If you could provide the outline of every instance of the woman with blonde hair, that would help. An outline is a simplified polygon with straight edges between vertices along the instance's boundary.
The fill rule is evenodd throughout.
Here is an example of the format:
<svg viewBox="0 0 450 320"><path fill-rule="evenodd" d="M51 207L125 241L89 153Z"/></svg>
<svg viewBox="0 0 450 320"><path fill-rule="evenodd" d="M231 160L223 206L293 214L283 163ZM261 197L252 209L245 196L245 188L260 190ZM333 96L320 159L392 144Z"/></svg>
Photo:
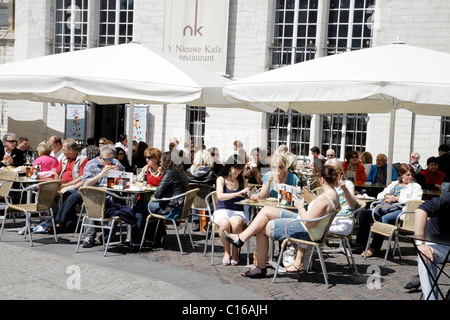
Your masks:
<svg viewBox="0 0 450 320"><path fill-rule="evenodd" d="M362 152L359 157L362 164L365 168L366 175L368 176L370 172L372 166L373 160L372 154L370 152L364 151L366 152Z"/></svg>
<svg viewBox="0 0 450 320"><path fill-rule="evenodd" d="M47 178L52 176L52 169L56 169L59 163L56 157L50 156L52 149L51 143L48 141L43 141L38 145L37 150L39 156L33 163L33 169L39 164L41 168L39 173L39 177L47 177Z"/></svg>
<svg viewBox="0 0 450 320"><path fill-rule="evenodd" d="M299 180L298 176L293 173L288 171L288 164L287 160L286 153L282 152L277 152L272 156L271 161L271 171L268 172L262 177L263 185L261 188L259 196L262 198L272 197L277 198L278 196L278 184L286 184L294 186L298 184Z"/></svg>
<svg viewBox="0 0 450 320"><path fill-rule="evenodd" d="M193 163L186 172L188 177L189 181L193 183L202 183L212 185L214 185L217 177L213 170L214 164L213 158L210 153L206 150L200 150L195 153Z"/></svg>

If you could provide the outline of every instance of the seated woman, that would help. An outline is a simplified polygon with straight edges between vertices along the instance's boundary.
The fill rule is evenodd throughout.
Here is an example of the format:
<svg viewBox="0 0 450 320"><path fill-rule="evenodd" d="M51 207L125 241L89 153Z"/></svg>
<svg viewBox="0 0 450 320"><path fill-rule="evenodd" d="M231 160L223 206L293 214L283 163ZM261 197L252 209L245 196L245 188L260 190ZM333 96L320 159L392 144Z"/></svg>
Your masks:
<svg viewBox="0 0 450 320"><path fill-rule="evenodd" d="M354 151L348 151L346 156L347 161L343 162L342 164L344 171L345 179L349 180L355 183L364 183L367 179L365 168L360 162L358 152Z"/></svg>
<svg viewBox="0 0 450 320"><path fill-rule="evenodd" d="M52 177L52 169L56 169L59 163L56 157L50 156L52 149L51 143L47 141L43 141L38 145L37 150L39 156L33 163L33 168L40 164L41 168L39 175L40 178L47 178Z"/></svg>
<svg viewBox="0 0 450 320"><path fill-rule="evenodd" d="M377 200L383 200L384 204L389 204L393 206L386 208L378 208L375 212L375 219L383 223L394 224L397 217L402 211L405 205L408 200L422 200L422 190L421 186L413 181L414 177L414 168L409 164L404 163L399 167L398 177L398 181L394 181L390 184L381 192L377 196ZM363 250L366 246L371 225L373 221L372 214L372 210L363 210L359 220L359 227L356 242L358 248ZM370 257L379 252L384 240L384 236L377 234L375 234L367 251L367 257Z"/></svg>
<svg viewBox="0 0 450 320"><path fill-rule="evenodd" d="M235 204L235 202L242 200L242 196L249 191L247 183L242 174L245 166L242 159L239 155L235 154L228 159L220 175L217 179L216 184L217 197L218 201L213 216L214 222L219 226L221 231L234 232L238 233L242 231L246 218L243 210L243 206ZM224 249L224 255L222 261L223 265L237 265L239 262L238 250L234 248L230 253L230 245L223 236L222 232L219 233Z"/></svg>
<svg viewBox="0 0 450 320"><path fill-rule="evenodd" d="M262 178L264 173L265 173L263 168L265 168L269 166L267 165L263 165L265 164L261 163L260 156L260 148L256 147L251 151L250 155L250 159L247 163L245 167L243 175L247 180L248 184L258 184L262 185L263 183Z"/></svg>
<svg viewBox="0 0 450 320"><path fill-rule="evenodd" d="M339 174L339 178L338 183L335 189L339 196L340 210L337 214L330 227L329 232L334 234L341 235L348 235L352 232L354 224L354 218L353 211L355 210L358 203L355 197L354 186L352 182L348 180L344 180L344 171L341 162L337 159L330 159L325 162L326 165L334 166L338 170Z"/></svg>
<svg viewBox="0 0 450 320"><path fill-rule="evenodd" d="M156 187L159 185L162 178L161 168L161 163L162 151L157 148L147 148L144 152L145 158L147 163L142 169L140 173L137 177L137 181L146 181L148 186L152 187Z"/></svg>
<svg viewBox="0 0 450 320"><path fill-rule="evenodd" d="M271 161L271 171L267 172L262 178L263 184L259 194L260 198L265 198L269 197L278 198L278 184L286 184L294 186L298 184L299 180L298 176L294 173L288 171L287 164L287 160L286 153L282 152L277 152L272 156Z"/></svg>
<svg viewBox="0 0 450 320"><path fill-rule="evenodd" d="M366 176L368 176L372 167L373 159L373 157L371 153L366 151L367 152L362 152L359 157L360 161L360 163L364 166L365 170Z"/></svg>
<svg viewBox="0 0 450 320"><path fill-rule="evenodd" d="M446 174L442 171L438 170L438 157L431 157L427 159L427 169L420 171L416 176L417 181L423 189L436 190L440 190L441 185L443 182Z"/></svg>
<svg viewBox="0 0 450 320"><path fill-rule="evenodd" d="M146 164L145 151L149 148L147 144L143 141L139 141L136 146L136 150L133 155L132 160L132 165L133 169L138 168L143 168Z"/></svg>
<svg viewBox="0 0 450 320"><path fill-rule="evenodd" d="M131 172L133 171L131 165L130 165L124 149L120 147L116 147L116 158L124 167L126 172Z"/></svg>
<svg viewBox="0 0 450 320"><path fill-rule="evenodd" d="M184 193L189 190L189 181L184 170L183 164L175 164L172 160L171 152L164 152L162 155L162 161L161 170L162 178L154 194L155 199L170 198ZM154 213L166 216L169 219L179 219L182 213L184 197L179 198L167 201L151 202L150 207L150 211ZM146 219L149 214L148 201L142 201L135 204L137 223L132 234L133 239L132 243L138 243L142 236L143 231L145 227Z"/></svg>
<svg viewBox="0 0 450 320"><path fill-rule="evenodd" d="M189 181L193 183L202 183L207 184L213 186L215 184L217 177L213 170L214 162L212 157L210 153L206 150L200 150L195 153L194 159L192 164L186 172L188 177Z"/></svg>
<svg viewBox="0 0 450 320"><path fill-rule="evenodd" d="M298 214L288 210L267 206L262 208L248 228L239 234L230 234L224 231L224 237L228 241L236 248L240 247L253 236L256 235L257 250L258 254L257 265L250 270L241 275L253 278L261 278L265 276L268 270L265 267L268 254L268 242L269 237L276 241L281 241L289 236L295 237L295 238L315 241L321 238L329 221L327 218L320 221L302 222L291 224L288 235L284 232L287 224L296 219L315 219L336 211L339 207L339 197L334 188L339 178L339 172L333 167L328 165L324 165L319 174L319 180L324 190L324 192L311 202L308 206L308 211L304 206L304 199L298 199L294 194L294 204L298 211ZM287 272L296 272L303 269L303 259L306 249L298 245L297 255L292 266L286 269Z"/></svg>

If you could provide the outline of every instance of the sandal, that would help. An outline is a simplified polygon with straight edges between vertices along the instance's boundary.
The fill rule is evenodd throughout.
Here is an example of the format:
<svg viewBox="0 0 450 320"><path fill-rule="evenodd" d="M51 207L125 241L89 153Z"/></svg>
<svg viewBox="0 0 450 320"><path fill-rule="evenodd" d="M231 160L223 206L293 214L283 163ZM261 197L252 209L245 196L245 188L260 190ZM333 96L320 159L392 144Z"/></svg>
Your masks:
<svg viewBox="0 0 450 320"><path fill-rule="evenodd" d="M304 267L303 266L299 267L298 267L293 264L290 266L285 268L286 273L299 273L304 271ZM288 270L288 268L295 268L292 270Z"/></svg>
<svg viewBox="0 0 450 320"><path fill-rule="evenodd" d="M251 269L246 272L241 274L242 276L250 278L263 278L266 276L267 272L267 268L260 268L256 266L255 267ZM260 270L260 272L256 273L255 274L255 270Z"/></svg>
<svg viewBox="0 0 450 320"><path fill-rule="evenodd" d="M244 244L244 242L238 236L238 240L235 241L231 239L226 231L223 231L223 234L226 240L230 243L236 248L241 248Z"/></svg>
<svg viewBox="0 0 450 320"><path fill-rule="evenodd" d="M236 260L232 259L231 260L231 265L235 266L239 264L239 259Z"/></svg>
<svg viewBox="0 0 450 320"><path fill-rule="evenodd" d="M222 262L223 265L230 265L231 263L231 261L226 259L223 259Z"/></svg>

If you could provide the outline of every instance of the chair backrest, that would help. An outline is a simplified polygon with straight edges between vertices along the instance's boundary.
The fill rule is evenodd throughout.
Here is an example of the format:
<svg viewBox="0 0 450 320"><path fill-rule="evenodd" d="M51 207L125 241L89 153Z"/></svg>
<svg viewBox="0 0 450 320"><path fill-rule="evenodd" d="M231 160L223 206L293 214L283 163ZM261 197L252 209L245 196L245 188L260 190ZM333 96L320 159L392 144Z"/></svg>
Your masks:
<svg viewBox="0 0 450 320"><path fill-rule="evenodd" d="M39 211L42 210L46 210L50 209L54 202L57 193L61 186L62 182L58 180L54 180L50 181L43 182L38 184L38 192L36 198L37 207L35 208Z"/></svg>
<svg viewBox="0 0 450 320"><path fill-rule="evenodd" d="M0 197L5 197L5 196L9 189L11 189L14 182L7 180L12 180L17 178L18 174L18 173L12 170L2 170L4 171L0 171L0 181L1 181L5 182L0 186Z"/></svg>
<svg viewBox="0 0 450 320"><path fill-rule="evenodd" d="M217 192L215 191L213 191L206 196L205 200L208 211L210 216L212 216L215 210L216 210L218 198L217 200ZM211 207L211 203L213 207L212 209Z"/></svg>
<svg viewBox="0 0 450 320"><path fill-rule="evenodd" d="M79 190L83 200L86 212L86 218L100 219L104 219L105 206L106 194L106 190L94 187L89 187L80 187Z"/></svg>
<svg viewBox="0 0 450 320"><path fill-rule="evenodd" d="M320 240L311 242L315 242L321 245L323 245L325 242L326 241L329 230L334 219L338 212L339 211L335 211L331 213L323 216L320 218L327 219L325 218L329 215L327 224L323 234Z"/></svg>
<svg viewBox="0 0 450 320"><path fill-rule="evenodd" d="M188 191L186 193L184 200L182 213L180 219L186 219L189 215L189 213L191 209L197 193L198 193L199 189L200 188L196 188Z"/></svg>
<svg viewBox="0 0 450 320"><path fill-rule="evenodd" d="M324 192L323 187L318 187L314 189L311 191L317 195L315 196L318 196Z"/></svg>
<svg viewBox="0 0 450 320"><path fill-rule="evenodd" d="M425 201L421 200L408 200L406 204L405 210L402 212L404 212L401 216L402 221L400 225L402 229L405 229L410 231L414 231L415 215L415 210Z"/></svg>
<svg viewBox="0 0 450 320"><path fill-rule="evenodd" d="M189 184L190 190L198 188L199 190L195 197L193 204L193 208L196 209L201 209L206 210L207 208L205 200L206 196L211 192L212 186L208 184L196 183L191 183Z"/></svg>

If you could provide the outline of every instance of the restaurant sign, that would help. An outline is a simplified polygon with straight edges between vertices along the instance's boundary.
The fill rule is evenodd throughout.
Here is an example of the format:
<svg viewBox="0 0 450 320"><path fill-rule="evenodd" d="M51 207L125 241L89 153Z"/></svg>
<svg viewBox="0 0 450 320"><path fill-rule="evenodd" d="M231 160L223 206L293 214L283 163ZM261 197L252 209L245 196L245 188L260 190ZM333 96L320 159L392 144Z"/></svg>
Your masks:
<svg viewBox="0 0 450 320"><path fill-rule="evenodd" d="M184 61L188 61L220 75L225 75L226 71L228 24L229 0L186 0L182 1L176 0L167 0L165 3L164 52L171 54Z"/></svg>

